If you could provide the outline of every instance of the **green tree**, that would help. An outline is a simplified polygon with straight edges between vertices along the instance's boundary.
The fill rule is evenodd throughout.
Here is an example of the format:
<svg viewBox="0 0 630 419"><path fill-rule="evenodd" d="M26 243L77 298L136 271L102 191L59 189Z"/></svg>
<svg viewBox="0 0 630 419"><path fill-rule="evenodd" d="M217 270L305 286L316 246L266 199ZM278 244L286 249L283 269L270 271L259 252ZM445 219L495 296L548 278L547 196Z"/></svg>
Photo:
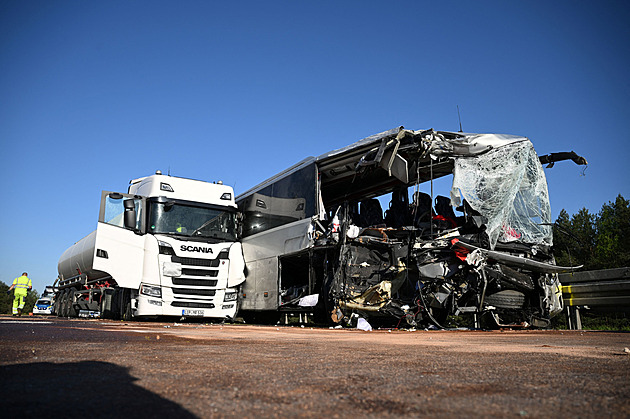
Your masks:
<svg viewBox="0 0 630 419"><path fill-rule="evenodd" d="M595 263L599 269L630 266L630 202L619 195L615 201L604 204L596 220L597 237L595 251Z"/></svg>
<svg viewBox="0 0 630 419"><path fill-rule="evenodd" d="M3 282L0 281L0 314L6 314L11 313L12 301L12 292L9 296L7 293L9 286Z"/></svg>
<svg viewBox="0 0 630 419"><path fill-rule="evenodd" d="M570 217L564 209L560 212L559 216L554 226L554 254L559 265L567 266L584 265L584 269L592 269L593 256L594 252L596 235L595 222L595 216L589 212L586 208L582 208L578 213Z"/></svg>
<svg viewBox="0 0 630 419"><path fill-rule="evenodd" d="M564 208L560 213L554 226L554 254L559 265L584 265L584 270L604 269L630 266L630 202L619 195L615 201L603 205L601 211L595 215L590 213L586 208L582 208L578 213L570 217Z"/></svg>

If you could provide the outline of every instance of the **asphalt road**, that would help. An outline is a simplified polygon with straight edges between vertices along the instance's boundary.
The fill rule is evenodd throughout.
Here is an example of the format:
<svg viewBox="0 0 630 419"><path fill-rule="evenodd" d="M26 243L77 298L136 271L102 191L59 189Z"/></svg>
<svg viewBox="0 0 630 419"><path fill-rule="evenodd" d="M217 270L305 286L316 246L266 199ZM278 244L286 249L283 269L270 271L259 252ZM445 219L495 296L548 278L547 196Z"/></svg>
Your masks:
<svg viewBox="0 0 630 419"><path fill-rule="evenodd" d="M213 417L363 417L630 417L630 353L630 333L563 331L363 331L239 325L122 322L101 320L60 319L55 317L0 317L0 392L2 417L88 418Z"/></svg>

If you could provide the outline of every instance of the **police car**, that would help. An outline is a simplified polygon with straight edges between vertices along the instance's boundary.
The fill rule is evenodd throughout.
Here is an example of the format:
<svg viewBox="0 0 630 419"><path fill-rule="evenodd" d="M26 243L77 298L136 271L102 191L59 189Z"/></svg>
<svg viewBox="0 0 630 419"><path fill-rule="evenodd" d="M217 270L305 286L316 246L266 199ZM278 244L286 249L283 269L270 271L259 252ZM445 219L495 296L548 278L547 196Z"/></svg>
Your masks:
<svg viewBox="0 0 630 419"><path fill-rule="evenodd" d="M53 314L53 301L55 290L55 288L51 286L46 286L43 295L38 299L33 308L33 314Z"/></svg>
<svg viewBox="0 0 630 419"><path fill-rule="evenodd" d="M40 298L35 304L33 308L33 314L52 314L52 309L53 309L51 297L43 297L45 298Z"/></svg>

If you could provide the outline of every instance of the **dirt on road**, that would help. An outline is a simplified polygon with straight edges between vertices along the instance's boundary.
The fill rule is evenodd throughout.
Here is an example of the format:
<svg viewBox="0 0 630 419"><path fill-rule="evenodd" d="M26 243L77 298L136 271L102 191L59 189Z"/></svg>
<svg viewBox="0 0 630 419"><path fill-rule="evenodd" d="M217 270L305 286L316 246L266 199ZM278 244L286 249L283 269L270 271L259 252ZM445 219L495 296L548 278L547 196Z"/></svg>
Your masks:
<svg viewBox="0 0 630 419"><path fill-rule="evenodd" d="M419 417L630 417L630 334L580 331L422 331L376 330L371 332L303 327L228 325L195 323L121 322L101 320L60 319L54 317L22 318L0 317L0 389L3 417L191 417Z"/></svg>

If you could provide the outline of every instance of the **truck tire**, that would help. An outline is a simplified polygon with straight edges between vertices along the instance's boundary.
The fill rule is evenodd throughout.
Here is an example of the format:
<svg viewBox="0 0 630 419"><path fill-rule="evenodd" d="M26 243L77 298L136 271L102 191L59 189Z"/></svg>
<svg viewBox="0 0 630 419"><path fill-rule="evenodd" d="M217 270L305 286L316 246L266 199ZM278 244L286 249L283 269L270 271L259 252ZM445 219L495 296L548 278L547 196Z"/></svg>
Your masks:
<svg viewBox="0 0 630 419"><path fill-rule="evenodd" d="M112 309L113 307L113 296L112 289L101 289L101 295L100 308L101 318L108 319L114 319L114 314Z"/></svg>
<svg viewBox="0 0 630 419"><path fill-rule="evenodd" d="M75 288L71 288L68 294L67 316L70 317L78 317L78 311L74 305L75 301L76 292L77 290Z"/></svg>
<svg viewBox="0 0 630 419"><path fill-rule="evenodd" d="M67 301L68 290L67 289L62 291L59 299L58 316L61 317L66 317L67 313L66 309Z"/></svg>
<svg viewBox="0 0 630 419"><path fill-rule="evenodd" d="M70 302L69 301L71 297L69 288L65 292L64 296L63 305L63 317L69 317Z"/></svg>
<svg viewBox="0 0 630 419"><path fill-rule="evenodd" d="M56 293L55 298L53 310L54 314L58 317L62 317L62 307L63 295L63 291L59 291L61 292Z"/></svg>
<svg viewBox="0 0 630 419"><path fill-rule="evenodd" d="M132 320L133 314L132 316L131 297L131 289L122 289L121 292L120 315L120 319L124 321L128 321Z"/></svg>

